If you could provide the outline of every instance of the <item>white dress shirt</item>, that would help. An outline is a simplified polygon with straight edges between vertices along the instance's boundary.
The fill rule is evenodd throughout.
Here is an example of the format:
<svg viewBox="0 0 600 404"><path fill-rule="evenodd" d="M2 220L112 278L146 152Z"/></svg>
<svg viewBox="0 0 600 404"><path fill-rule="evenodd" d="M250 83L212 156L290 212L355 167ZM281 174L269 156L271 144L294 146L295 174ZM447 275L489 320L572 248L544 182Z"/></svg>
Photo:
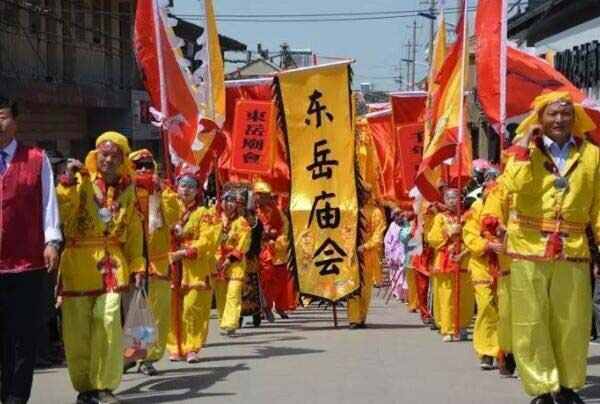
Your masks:
<svg viewBox="0 0 600 404"><path fill-rule="evenodd" d="M564 175L563 171L571 149L571 147L575 146L576 144L572 136L561 148L554 140L544 135L543 138L544 145L549 154L559 171L559 174Z"/></svg>
<svg viewBox="0 0 600 404"><path fill-rule="evenodd" d="M51 165L49 160L44 152L41 172L42 188L43 222L45 242L62 242L62 234L60 228L60 220L56 193L54 185L54 177ZM14 138L3 150L6 155L5 161L7 171L17 149L17 142Z"/></svg>

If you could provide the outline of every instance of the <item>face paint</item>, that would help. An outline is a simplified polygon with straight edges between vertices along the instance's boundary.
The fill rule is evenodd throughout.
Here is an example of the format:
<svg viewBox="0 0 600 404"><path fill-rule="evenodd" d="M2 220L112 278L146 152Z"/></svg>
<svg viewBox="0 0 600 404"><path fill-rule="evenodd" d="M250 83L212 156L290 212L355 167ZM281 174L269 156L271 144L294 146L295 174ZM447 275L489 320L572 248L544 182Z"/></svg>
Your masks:
<svg viewBox="0 0 600 404"><path fill-rule="evenodd" d="M100 144L97 148L97 166L100 173L107 177L112 176L116 176L123 162L123 154L120 148L115 143L107 141Z"/></svg>

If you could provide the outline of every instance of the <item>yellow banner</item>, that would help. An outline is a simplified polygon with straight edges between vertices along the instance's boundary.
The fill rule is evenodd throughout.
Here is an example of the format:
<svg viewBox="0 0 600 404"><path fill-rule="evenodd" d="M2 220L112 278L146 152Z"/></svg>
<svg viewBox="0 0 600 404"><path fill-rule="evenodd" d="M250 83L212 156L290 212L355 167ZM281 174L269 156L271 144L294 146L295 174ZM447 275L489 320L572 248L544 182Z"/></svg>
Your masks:
<svg viewBox="0 0 600 404"><path fill-rule="evenodd" d="M349 62L335 64L288 71L279 74L276 82L284 119L290 163L291 186L290 209L293 242L292 247L301 293L335 302L357 291L360 285L359 265L356 252L358 228L358 204L355 169L355 144L351 108L351 96L349 86Z"/></svg>

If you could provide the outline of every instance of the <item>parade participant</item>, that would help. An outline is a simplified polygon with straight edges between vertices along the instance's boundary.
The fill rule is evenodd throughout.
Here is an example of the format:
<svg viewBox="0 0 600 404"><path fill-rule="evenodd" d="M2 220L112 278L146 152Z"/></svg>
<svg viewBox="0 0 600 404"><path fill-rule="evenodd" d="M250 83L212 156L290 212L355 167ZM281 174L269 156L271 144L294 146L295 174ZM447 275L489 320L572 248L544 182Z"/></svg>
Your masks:
<svg viewBox="0 0 600 404"><path fill-rule="evenodd" d="M500 352L498 358L500 375L509 377L513 375L516 369L516 364L512 353L511 294L510 259L502 252L498 257L498 269L496 281L496 291L498 314L498 343ZM481 229L486 238L503 244L510 206L510 199L500 177L494 184L488 187L481 215Z"/></svg>
<svg viewBox="0 0 600 404"><path fill-rule="evenodd" d="M385 217L382 210L376 203L371 192L371 187L367 185L364 188L365 203L362 209L362 214L365 220L364 235L364 241L358 248L358 253L363 254L362 279L363 284L361 285L360 294L349 299L348 304L348 318L351 329L362 328L366 328L366 320L370 304L374 278L374 272L381 271L381 262L383 250L383 240L386 224Z"/></svg>
<svg viewBox="0 0 600 404"><path fill-rule="evenodd" d="M155 321L158 333L156 342L148 352L147 356L143 361L139 361L138 371L152 377L158 373L153 364L163 357L166 347L171 321L171 289L168 254L171 247L171 229L176 223L179 218L179 207L175 193L167 189L163 191L156 172L157 167L151 152L145 148L129 154L129 159L133 164L135 171L134 177L137 211L142 218L147 266L145 274L148 278L148 302ZM135 366L135 362L125 364L125 370Z"/></svg>
<svg viewBox="0 0 600 404"><path fill-rule="evenodd" d="M173 288L171 326L167 346L171 361L186 361L191 364L200 362L199 353L207 339L212 297L210 274L216 263L214 257L221 234L221 225L214 209L201 206L201 195L200 184L193 171L183 167L182 172L176 179L176 183L179 206L179 218L173 229L174 247L169 255L169 260L173 267L172 282Z"/></svg>
<svg viewBox="0 0 600 404"><path fill-rule="evenodd" d="M265 300L260 283L260 270L259 259L263 236L263 230L261 222L257 217L255 209L246 209L243 214L251 228L251 239L250 246L246 255L246 259L247 265L243 290L242 295L242 317L251 316L255 327L259 327L262 321L263 307L266 306Z"/></svg>
<svg viewBox="0 0 600 404"><path fill-rule="evenodd" d="M412 264L413 271L415 275L415 286L417 298L417 307L424 325L430 324L432 328L436 328L435 322L432 319L432 314L430 308L429 293L433 286L434 278L431 274L431 269L433 262L434 254L433 250L427 241L426 237L431 228L436 212L433 207L435 205L431 205L423 214L421 219L423 222L422 227L422 235L420 236L421 246L421 253L413 257Z"/></svg>
<svg viewBox="0 0 600 404"><path fill-rule="evenodd" d="M403 219L400 210L396 209L392 214L392 221L387 230L384 239L384 253L386 265L389 270L390 275L391 291L392 295L398 300L405 301L406 297L406 283L403 264L404 264L404 253L405 255L404 245L401 240L401 234Z"/></svg>
<svg viewBox="0 0 600 404"><path fill-rule="evenodd" d="M223 333L230 336L234 335L239 326L239 321L241 313L241 307L242 291L246 268L246 260L245 256L250 246L251 238L251 228L245 218L239 215L239 208L235 192L229 190L222 195L222 208L221 219L223 235L220 244L217 249L216 255L217 263L212 275L220 327Z"/></svg>
<svg viewBox="0 0 600 404"><path fill-rule="evenodd" d="M436 214L427 237L429 243L435 250L434 270L436 279L434 293L434 317L440 329L444 342L448 342L466 339L466 328L471 321L474 311L474 299L472 286L467 267L468 254L461 246L461 225L462 219L458 215L459 206L461 202L459 190L447 187L444 191L444 209ZM459 291L458 307L456 307L456 295ZM456 272L459 272L458 286L456 280ZM458 324L456 322L458 310Z"/></svg>
<svg viewBox="0 0 600 404"><path fill-rule="evenodd" d="M600 234L600 150L584 138L586 132L593 130L595 126L582 107L574 104L567 92L552 92L541 95L534 100L532 113L518 126L511 157L506 166L502 181L509 194L513 195L507 229L506 252L512 258L511 273L513 348L522 383L526 392L535 397L531 403L583 403L575 391L586 383L587 356L591 323L591 289L589 273L590 254L586 238L586 226L591 226L595 235Z"/></svg>
<svg viewBox="0 0 600 404"><path fill-rule="evenodd" d="M480 359L480 365L483 370L490 370L494 368L494 359L499 355L498 334L498 311L496 303L496 281L499 266L497 254L502 250L502 244L494 239L487 239L482 235L481 214L483 207L483 199L477 199L468 211L462 234L465 247L469 252L468 268L470 272L476 300L477 312L473 335L473 343L475 351Z"/></svg>
<svg viewBox="0 0 600 404"><path fill-rule="evenodd" d="M253 186L255 197L257 216L263 227L263 237L260 255L260 271L261 284L265 299L265 314L267 318L273 317L271 313L273 306L282 319L288 319L287 311L295 309L297 298L294 285L294 276L287 268L288 252L288 230L289 226L287 218L277 206L270 185L258 179Z"/></svg>
<svg viewBox="0 0 600 404"><path fill-rule="evenodd" d="M130 151L127 139L117 132L105 132L96 141L96 148L87 155L84 168L78 161L70 161L57 189L66 240L66 246L62 254L60 269L64 344L69 373L74 387L79 393L77 403L119 403L118 399L112 393L120 384L123 367L122 336L120 305L120 292L128 290L130 274L143 272L145 264L142 253L143 247L143 233L141 221L135 207L135 191L132 183L130 163L127 157ZM142 277L138 276L135 283L140 283Z"/></svg>
<svg viewBox="0 0 600 404"><path fill-rule="evenodd" d="M2 346L1 365L1 402L8 404L25 404L30 397L36 358L36 342L38 332L44 321L42 309L45 305L42 299L47 282L46 268L51 273L58 264L58 253L62 239L52 169L47 156L42 150L26 146L16 140L18 107L13 101L0 96L0 185L3 190L0 194L1 214L0 218L2 233L0 251L0 301Z"/></svg>

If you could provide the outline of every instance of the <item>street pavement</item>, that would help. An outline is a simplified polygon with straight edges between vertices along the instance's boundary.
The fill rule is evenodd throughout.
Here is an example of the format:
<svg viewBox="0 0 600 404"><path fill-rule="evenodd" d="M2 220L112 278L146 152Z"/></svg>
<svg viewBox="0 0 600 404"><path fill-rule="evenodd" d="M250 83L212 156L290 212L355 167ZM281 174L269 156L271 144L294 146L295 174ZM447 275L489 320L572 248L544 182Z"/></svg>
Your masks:
<svg viewBox="0 0 600 404"><path fill-rule="evenodd" d="M489 404L528 403L517 378L501 379L496 371L480 372L471 342L442 343L439 335L422 326L418 316L408 313L404 305L394 301L388 305L375 296L369 317L369 328L364 330L348 330L345 310L339 309L340 328L333 329L332 312L313 306L293 312L289 320L276 320L274 324L264 323L259 329L247 324L234 338L220 336L215 319L211 320L211 330L200 364L169 363L166 359L156 365L161 375L151 378L132 373L124 376L118 395L125 403L153 404L158 403L245 403L325 404L346 403L434 403ZM64 367L36 372L31 403L50 404L74 403L75 395ZM588 384L581 393L587 403L600 403L600 345L591 344Z"/></svg>

